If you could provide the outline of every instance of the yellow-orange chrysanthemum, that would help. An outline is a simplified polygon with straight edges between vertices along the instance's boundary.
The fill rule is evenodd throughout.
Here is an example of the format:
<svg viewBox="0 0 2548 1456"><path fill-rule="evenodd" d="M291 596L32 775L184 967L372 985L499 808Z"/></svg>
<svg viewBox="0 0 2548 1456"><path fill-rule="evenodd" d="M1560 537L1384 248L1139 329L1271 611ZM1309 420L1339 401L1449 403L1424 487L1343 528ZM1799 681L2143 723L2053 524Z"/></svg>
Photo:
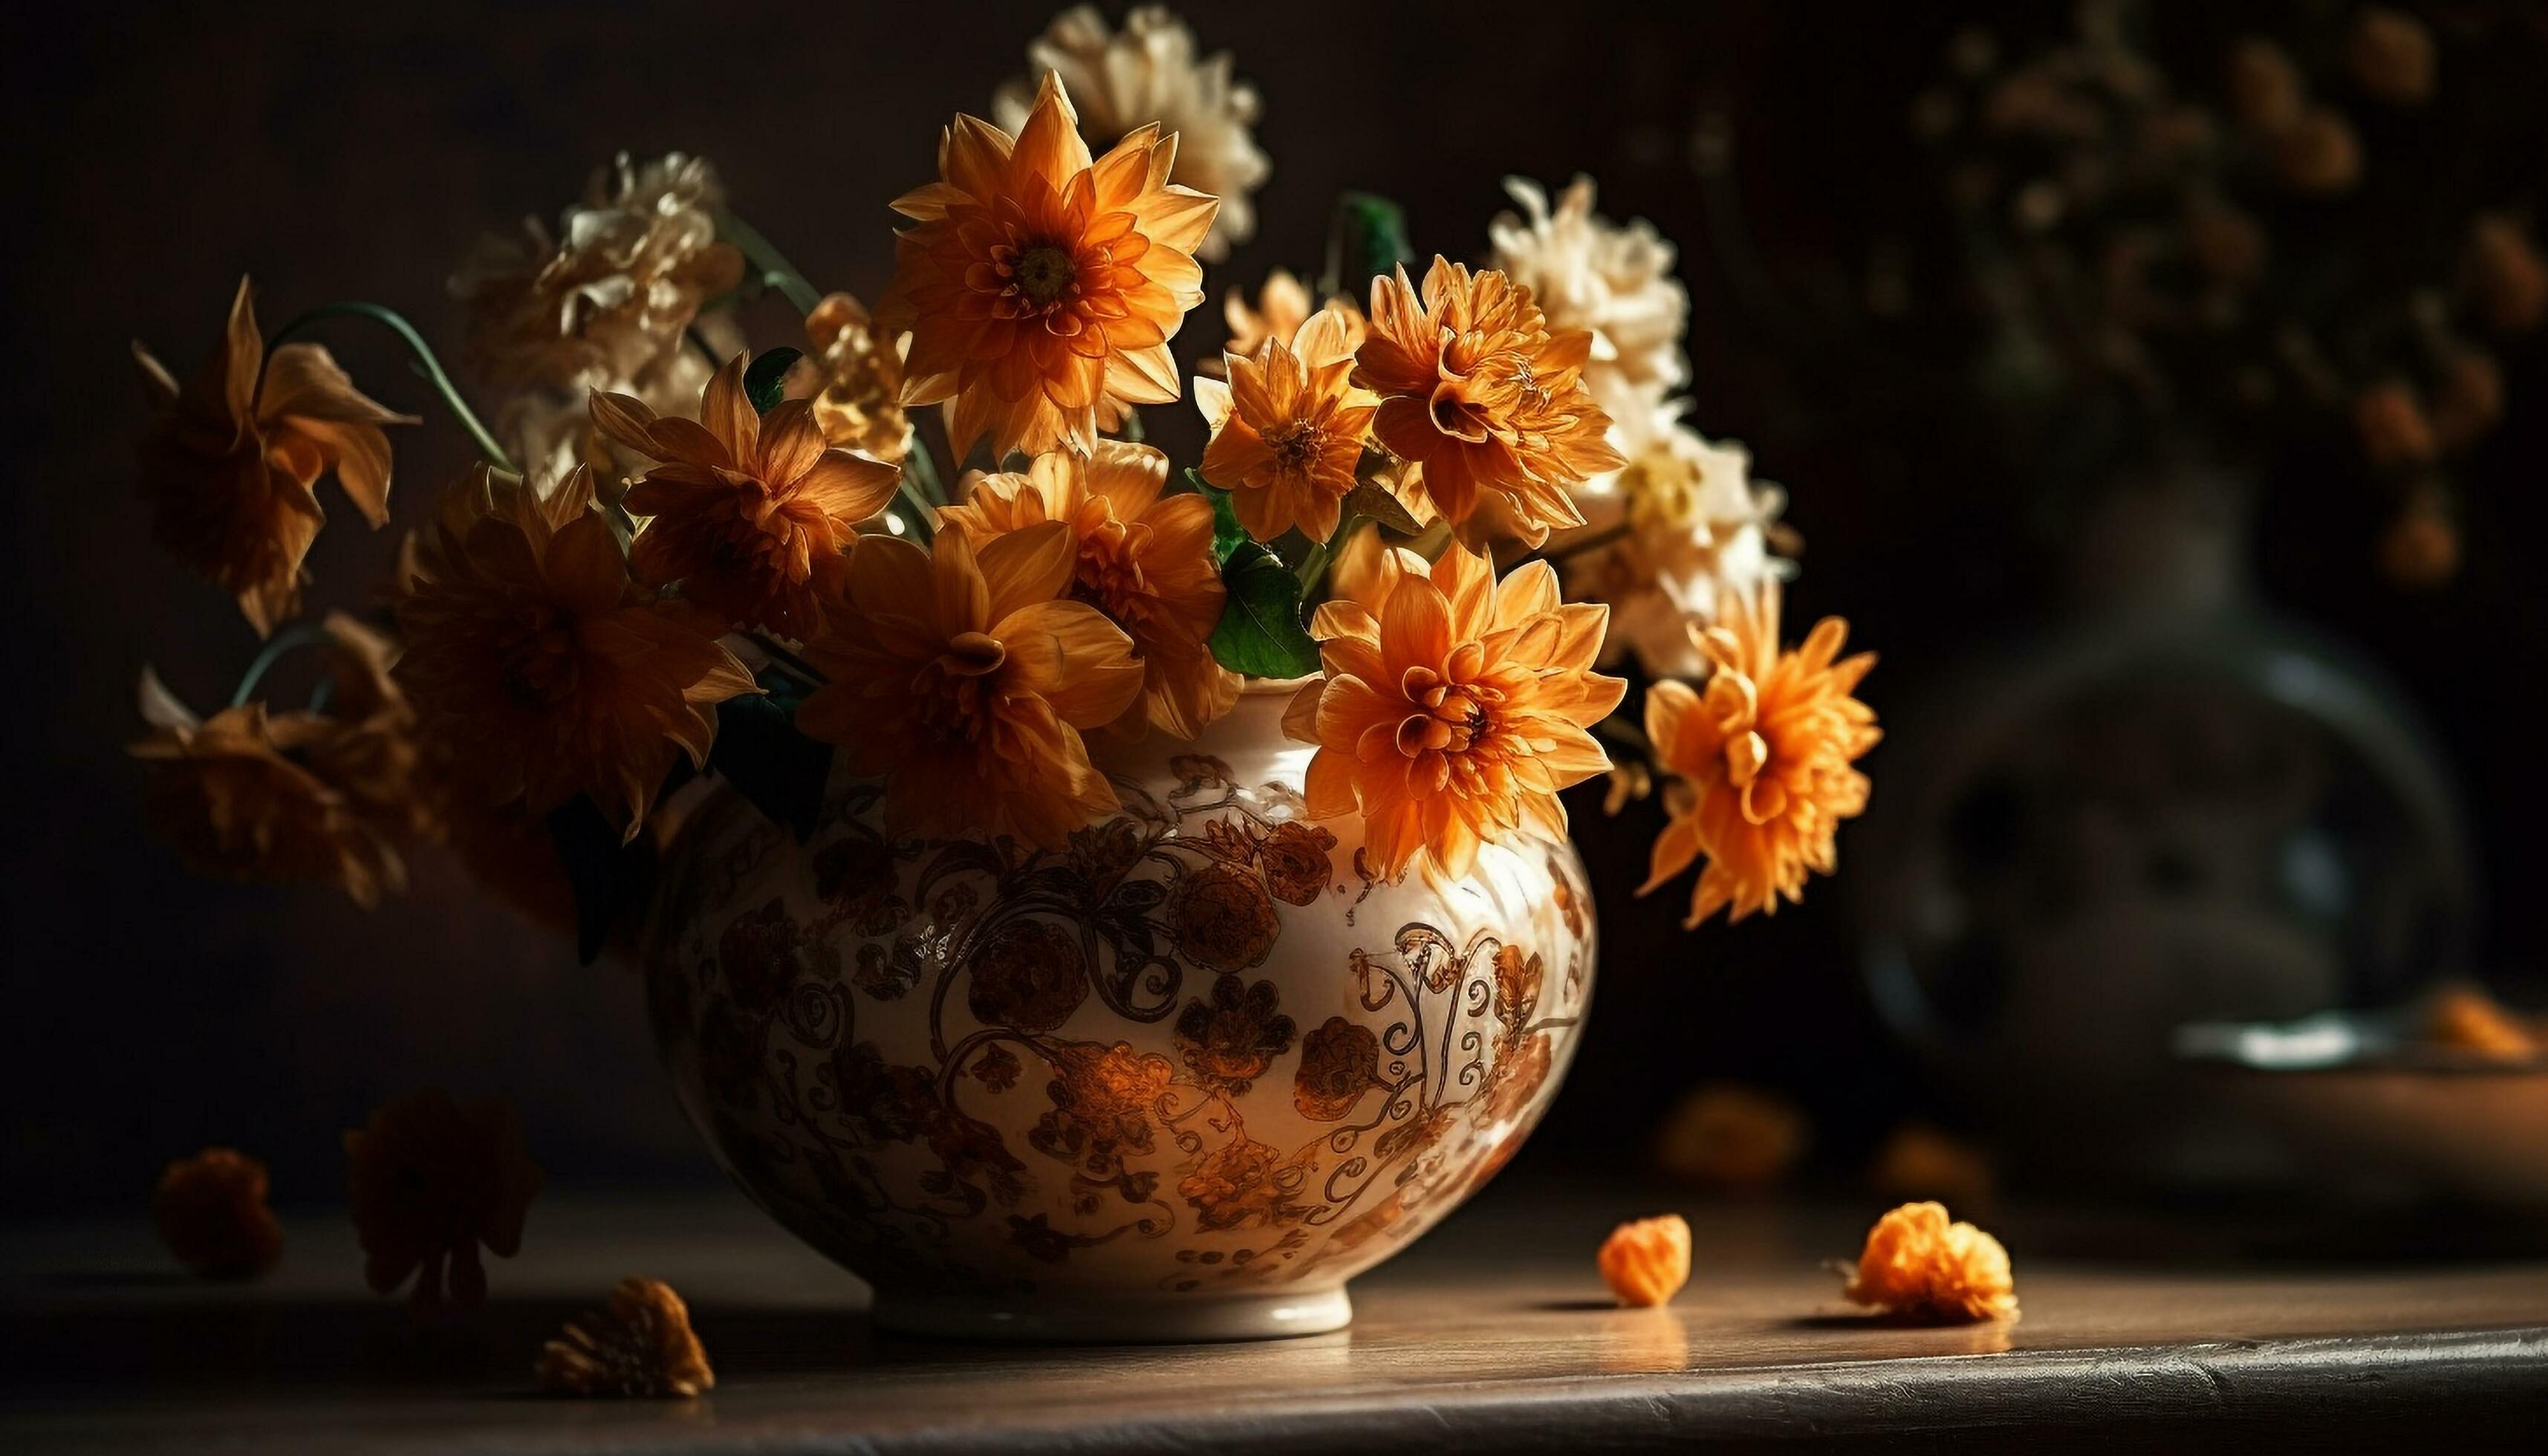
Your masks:
<svg viewBox="0 0 2548 1456"><path fill-rule="evenodd" d="M1585 523L1569 492L1574 485L1626 463L1605 438L1611 422L1581 380L1592 343L1585 329L1551 329L1529 291L1496 270L1472 271L1437 256L1418 292L1404 269L1373 281L1367 336L1358 353L1354 382L1382 397L1374 433L1388 450L1420 467L1422 490L1442 516L1470 531L1489 521L1537 548L1554 528Z"/></svg>
<svg viewBox="0 0 2548 1456"><path fill-rule="evenodd" d="M1367 864L1378 874L1398 876L1422 858L1452 878L1468 873L1481 843L1502 842L1526 828L1561 837L1567 821L1557 791L1610 768L1606 754L1587 730L1616 707L1626 683L1592 671L1605 631L1606 606L1562 602L1555 573L1545 562L1530 562L1498 583L1487 558L1454 545L1430 566L1406 550L1374 552L1316 613L1311 630L1321 641L1322 677L1303 686L1287 713L1286 731L1318 746L1304 781L1309 814L1316 819L1361 813Z"/></svg>
<svg viewBox="0 0 2548 1456"><path fill-rule="evenodd" d="M1048 72L1016 137L977 118L959 115L941 140L941 180L904 195L893 207L918 225L897 234L897 274L874 312L880 326L912 335L901 399L908 406L950 401L949 431L958 458L986 434L995 456L1094 446L1102 412L1178 399L1179 383L1167 341L1202 295L1195 251L1213 223L1217 200L1167 181L1177 144L1153 124L1136 128L1101 158L1092 159L1059 79Z"/></svg>
<svg viewBox="0 0 2548 1456"><path fill-rule="evenodd" d="M451 751L455 776L481 805L501 806L520 799L537 816L585 792L630 838L639 830L678 751L702 764L715 734L712 704L759 689L740 662L694 624L696 613L637 586L610 521L594 507L590 472L578 469L544 500L529 486L480 467L445 497L434 525L418 540L398 616L407 647L394 672L419 715L421 734Z"/></svg>
<svg viewBox="0 0 2548 1456"><path fill-rule="evenodd" d="M1755 912L1774 913L1779 896L1799 901L1808 872L1835 869L1837 825L1865 808L1869 781L1852 765L1880 738L1872 709L1851 694L1876 659L1869 652L1839 660L1848 625L1838 617L1821 620L1799 650L1778 649L1780 590L1773 578L1753 597L1727 596L1719 622L1695 637L1712 670L1701 689L1668 679L1647 693L1646 726L1660 769L1678 776L1676 814L1653 848L1650 877L1639 893L1651 891L1706 856L1685 924L1694 926L1721 907L1737 922Z"/></svg>
<svg viewBox="0 0 2548 1456"><path fill-rule="evenodd" d="M255 318L249 281L240 279L222 343L184 387L144 348L132 345L157 417L141 452L140 495L152 506L154 539L234 596L260 637L299 610L304 561L325 517L312 487L330 471L347 497L375 528L387 522L392 451L382 425L416 422L362 396L324 347L304 341L281 344L268 356Z"/></svg>
<svg viewBox="0 0 2548 1456"><path fill-rule="evenodd" d="M825 632L807 646L806 656L829 680L798 708L797 729L840 746L845 769L885 778L884 820L891 836L1012 833L1041 847L1059 847L1071 831L1120 806L1113 788L1091 764L1081 732L1112 722L1140 698L1144 675L1128 636L1094 607L1069 598L1076 558L1068 525L1050 521L1002 534L975 549L965 530L944 530L928 551L892 536L872 536L853 555L847 575L848 599L830 604Z"/></svg>
<svg viewBox="0 0 2548 1456"><path fill-rule="evenodd" d="M1202 473L1209 483L1228 492L1238 520L1255 540L1270 541L1296 525L1313 541L1325 541L1336 529L1343 500L1353 489L1378 400L1349 382L1354 360L1351 328L1345 314L1328 308L1308 318L1289 338L1267 340L1253 358L1226 355L1228 382L1198 377L1195 400L1214 431L1203 460Z"/></svg>
<svg viewBox="0 0 2548 1456"><path fill-rule="evenodd" d="M1076 557L1070 594L1095 606L1129 635L1144 673L1143 691L1117 726L1133 731L1148 725L1185 740L1229 709L1237 695L1238 678L1214 660L1209 642L1227 596L1213 554L1214 508L1201 495L1162 496L1169 468L1166 456L1148 445L1101 440L1092 456L1059 450L1036 458L1028 472L981 476L974 481L964 502L940 511L945 527L967 533L977 547L1007 533L1054 520L1068 526Z"/></svg>
<svg viewBox="0 0 2548 1456"><path fill-rule="evenodd" d="M639 584L660 588L679 581L683 597L738 628L765 627L798 639L811 634L819 621L819 596L834 585L862 521L875 515L893 498L900 473L895 466L829 445L808 400L783 401L762 417L745 393L746 355L738 353L703 389L699 421L658 416L642 401L624 394L593 392L591 405L595 425L624 447L658 462L625 496L628 510L650 518L630 547L630 569Z"/></svg>

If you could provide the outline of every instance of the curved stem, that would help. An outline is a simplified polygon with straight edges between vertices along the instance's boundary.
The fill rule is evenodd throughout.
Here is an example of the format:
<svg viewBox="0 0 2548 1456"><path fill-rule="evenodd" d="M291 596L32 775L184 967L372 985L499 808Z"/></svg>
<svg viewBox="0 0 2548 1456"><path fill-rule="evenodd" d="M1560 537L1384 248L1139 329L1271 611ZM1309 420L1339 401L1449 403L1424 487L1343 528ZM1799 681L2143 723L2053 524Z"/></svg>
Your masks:
<svg viewBox="0 0 2548 1456"><path fill-rule="evenodd" d="M740 249L749 263L768 285L776 287L800 314L811 314L820 301L820 296L806 278L791 265L763 234L732 213L720 211L716 218L718 233Z"/></svg>
<svg viewBox="0 0 2548 1456"><path fill-rule="evenodd" d="M360 301L342 301L319 305L298 316L275 332L268 343L266 361L269 365L275 348L309 325L330 317L357 317L371 319L391 329L406 343L429 382L433 384L461 424L467 429L488 461L502 470L519 474L506 453L468 406L420 333L399 314L382 306ZM266 368L261 366L252 400L260 397Z"/></svg>
<svg viewBox="0 0 2548 1456"><path fill-rule="evenodd" d="M248 702L261 680L272 667L291 652L325 640L326 635L321 628L304 623L287 629L267 642L246 669L230 699L229 706L238 707Z"/></svg>

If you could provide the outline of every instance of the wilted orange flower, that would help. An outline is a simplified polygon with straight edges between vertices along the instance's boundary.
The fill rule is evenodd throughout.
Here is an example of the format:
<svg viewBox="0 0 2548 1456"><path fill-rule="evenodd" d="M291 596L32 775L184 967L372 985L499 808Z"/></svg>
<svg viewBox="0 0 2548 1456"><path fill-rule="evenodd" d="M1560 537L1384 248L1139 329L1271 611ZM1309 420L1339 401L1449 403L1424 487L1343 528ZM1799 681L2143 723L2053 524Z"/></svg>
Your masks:
<svg viewBox="0 0 2548 1456"><path fill-rule="evenodd" d="M852 556L846 601L836 601L805 655L830 680L799 706L795 726L812 737L840 744L848 772L886 777L886 828L892 836L1010 832L1046 849L1062 847L1071 831L1118 807L1116 794L1088 758L1081 732L1113 721L1140 698L1145 674L1129 637L1095 607L1068 598L1076 562L1072 532L1062 521L1007 531L976 548L961 528L941 532L930 552L894 537L873 536Z"/></svg>
<svg viewBox="0 0 2548 1456"><path fill-rule="evenodd" d="M545 1342L534 1368L541 1389L555 1394L593 1397L694 1398L714 1386L714 1374L690 1323L685 1303L669 1285L651 1279L627 1278L615 1287L605 1308L569 1321L559 1335Z"/></svg>
<svg viewBox="0 0 2548 1456"><path fill-rule="evenodd" d="M139 494L152 506L154 540L237 598L244 615L262 637L299 609L304 560L325 517L312 487L331 470L346 496L375 528L387 522L392 454L383 424L417 422L365 398L322 346L303 341L279 345L268 359L253 312L250 282L240 279L223 342L184 387L137 341L132 347L158 417L141 451Z"/></svg>
<svg viewBox="0 0 2548 1456"><path fill-rule="evenodd" d="M836 292L822 299L805 322L809 350L806 374L813 382L812 409L828 443L897 465L907 456L913 429L900 400L904 366L898 341L876 327L867 310L850 294Z"/></svg>
<svg viewBox="0 0 2548 1456"><path fill-rule="evenodd" d="M1362 814L1368 863L1377 873L1395 878L1423 857L1448 877L1466 875L1481 842L1501 842L1527 828L1562 837L1567 819L1556 791L1609 769L1608 758L1587 729L1617 706L1626 683L1591 671L1604 635L1607 608L1596 603L1562 603L1555 572L1544 562L1530 562L1498 583L1487 557L1454 545L1429 567L1410 551L1381 551L1336 585L1340 595L1320 607L1310 629L1321 642L1322 676L1303 686L1286 715L1290 736L1318 744L1304 783L1311 818Z"/></svg>
<svg viewBox="0 0 2548 1456"><path fill-rule="evenodd" d="M1358 353L1354 381L1382 397L1374 430L1383 446L1421 468L1423 490L1441 515L1466 526L1488 496L1499 503L1498 522L1536 548L1553 528L1585 523L1568 488L1626 463L1604 437L1611 422L1581 382L1593 340L1587 329L1551 329L1529 291L1493 269L1474 272L1437 256L1418 293L1404 269L1372 283L1369 334Z"/></svg>
<svg viewBox="0 0 2548 1456"><path fill-rule="evenodd" d="M1778 651L1780 590L1772 578L1750 599L1729 594L1716 623L1696 638L1713 669L1702 690L1668 679L1648 690L1645 725L1661 768L1678 776L1674 817L1653 848L1650 877L1639 893L1650 892L1706 855L1685 924L1692 927L1722 906L1738 921L1756 911L1774 914L1780 895L1799 901L1809 869L1829 873L1836 865L1836 825L1865 808L1868 780L1851 765L1879 739L1872 710L1850 694L1875 661L1871 652L1837 661L1848 627L1840 618L1824 618L1798 651Z"/></svg>
<svg viewBox="0 0 2548 1456"><path fill-rule="evenodd" d="M1138 127L1094 163L1058 78L1048 72L1016 138L981 119L958 115L939 149L942 178L896 200L895 209L918 224L897 236L897 273L875 313L880 325L912 334L902 398L906 405L952 401L948 429L957 458L988 433L994 457L1095 445L1100 410L1176 400L1178 376L1166 342L1202 295L1194 251L1212 225L1217 201L1167 181L1177 144L1153 124Z"/></svg>
<svg viewBox="0 0 2548 1456"><path fill-rule="evenodd" d="M1194 493L1162 498L1169 462L1161 452L1145 445L1102 440L1093 455L1057 451L1038 457L1027 473L982 476L972 484L964 503L940 510L945 525L969 534L977 548L995 537L1051 520L1067 525L1076 556L1070 595L1097 607L1129 636L1144 674L1143 692L1116 726L1137 732L1145 724L1188 740L1235 702L1239 679L1213 659L1209 641L1227 597L1213 554L1214 507Z"/></svg>
<svg viewBox="0 0 2548 1456"><path fill-rule="evenodd" d="M1268 339L1253 358L1226 355L1228 383L1202 377L1196 381L1196 401L1214 431L1201 468L1208 482L1229 492L1238 520L1255 540L1271 541L1296 524L1312 540L1324 541L1336 530L1343 498L1357 486L1357 470L1378 405L1376 397L1350 384L1354 349L1344 314L1331 309L1319 312L1287 338Z"/></svg>
<svg viewBox="0 0 2548 1456"><path fill-rule="evenodd" d="M828 445L808 401L781 401L763 418L746 395L743 380L749 357L739 352L705 385L698 422L662 418L633 396L596 392L591 397L594 422L611 439L659 463L629 489L623 503L634 514L652 517L635 536L627 565L638 584L658 588L680 582L683 598L738 628L766 628L792 637L810 636L820 619L819 597L834 585L862 521L875 515L893 497L899 477L897 467Z"/></svg>
<svg viewBox="0 0 2548 1456"><path fill-rule="evenodd" d="M1854 1276L1843 1293L1853 1302L1882 1308L1903 1317L1943 1322L1964 1322L2016 1318L2019 1313L2008 1255L1997 1239L1968 1223L1950 1223L1947 1210L1940 1203L1908 1203L1885 1214L1870 1230Z"/></svg>
<svg viewBox="0 0 2548 1456"><path fill-rule="evenodd" d="M242 702L200 720L145 669L139 688L142 715L155 731L129 751L154 766L145 790L145 816L197 872L249 881L305 881L334 885L366 908L377 905L382 889L403 890L407 876L399 853L351 797L312 769L310 756L343 731L329 719L307 712L269 713L263 702Z"/></svg>
<svg viewBox="0 0 2548 1456"><path fill-rule="evenodd" d="M481 466L445 496L434 524L413 551L413 577L397 610L408 647L396 670L430 737L451 746L457 777L486 806L524 800L532 814L545 814L583 791L633 839L679 750L703 763L716 729L711 704L759 690L741 663L680 611L637 587L609 520L594 508L590 471L578 469L544 500L522 483Z"/></svg>
<svg viewBox="0 0 2548 1456"><path fill-rule="evenodd" d="M438 1307L445 1290L464 1308L484 1303L487 1281L479 1245L504 1258L518 1253L527 1208L541 1186L542 1175L525 1151L519 1119L510 1105L497 1098L461 1106L440 1088L430 1088L374 1111L365 1128L343 1134L353 1220L365 1259L365 1280L376 1293L392 1293L414 1274L411 1303L421 1313Z"/></svg>
<svg viewBox="0 0 2548 1456"><path fill-rule="evenodd" d="M166 1165L153 1193L152 1208L154 1227L172 1254L192 1272L206 1278L250 1278L271 1268L280 1256L284 1231L268 1205L269 1174L266 1165L229 1147L214 1146Z"/></svg>
<svg viewBox="0 0 2548 1456"><path fill-rule="evenodd" d="M1691 1232L1684 1219L1678 1215L1666 1215L1619 1225L1598 1249L1597 1264L1606 1284L1624 1307L1651 1308L1667 1303L1687 1281L1691 1258Z"/></svg>
<svg viewBox="0 0 2548 1456"><path fill-rule="evenodd" d="M410 836L422 835L437 828L435 812L423 782L424 755L412 707L392 674L399 649L390 639L343 612L332 612L323 620L320 652L327 668L329 694L324 715L338 730L312 743L307 760L319 776L354 802L360 812L386 832Z"/></svg>

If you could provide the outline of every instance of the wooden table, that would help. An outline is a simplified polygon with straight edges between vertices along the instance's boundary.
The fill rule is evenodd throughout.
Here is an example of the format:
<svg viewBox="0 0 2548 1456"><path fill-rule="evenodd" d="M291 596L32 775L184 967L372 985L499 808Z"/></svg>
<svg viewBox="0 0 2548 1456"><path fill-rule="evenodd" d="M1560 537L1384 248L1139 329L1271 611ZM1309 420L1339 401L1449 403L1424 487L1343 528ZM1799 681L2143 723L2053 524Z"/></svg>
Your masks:
<svg viewBox="0 0 2548 1456"><path fill-rule="evenodd" d="M864 1292L728 1195L609 1201L553 1197L536 1207L522 1257L493 1265L496 1301L465 1330L418 1331L399 1302L369 1296L341 1215L291 1220L286 1265L259 1285L224 1289L174 1277L140 1226L21 1228L0 1239L0 1303L8 1338L0 1450L241 1447L374 1451L904 1452L1607 1449L1710 1440L1728 1449L1874 1436L1923 1450L2314 1449L2362 1441L2548 1452L2548 1259L2382 1265L2238 1262L2182 1235L2094 1233L2085 1242L2138 1253L2134 1262L2097 1262L2046 1251L2081 1241L2060 1220L2004 1219L2026 1314L2011 1326L1905 1328L1852 1313L1822 1260L1851 1252L1872 1208L1818 1211L1770 1206L1692 1211L1701 1265L1688 1290L1660 1312L1610 1309L1590 1253L1614 1219L1670 1205L1646 1196L1497 1189L1394 1263L1356 1284L1357 1323L1339 1335L1255 1344L1081 1348L956 1345L876 1336L860 1314ZM527 1375L540 1340L630 1273L664 1277L686 1295L720 1381L695 1404L538 1399Z"/></svg>

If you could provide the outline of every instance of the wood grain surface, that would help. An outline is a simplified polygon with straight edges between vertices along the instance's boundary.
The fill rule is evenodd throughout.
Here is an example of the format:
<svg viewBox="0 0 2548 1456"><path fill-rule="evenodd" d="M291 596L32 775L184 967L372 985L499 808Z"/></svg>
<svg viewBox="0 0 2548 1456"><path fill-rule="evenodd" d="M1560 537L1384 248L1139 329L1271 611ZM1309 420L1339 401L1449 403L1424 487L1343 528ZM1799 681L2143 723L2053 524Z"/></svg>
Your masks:
<svg viewBox="0 0 2548 1456"><path fill-rule="evenodd" d="M536 1208L523 1255L493 1266L495 1301L467 1326L419 1330L399 1301L370 1296L341 1215L292 1219L286 1265L255 1286L207 1286L176 1277L139 1225L17 1228L0 1240L0 1298L8 1340L0 1449L196 1448L496 1451L1248 1451L1623 1448L1704 1441L1728 1450L1816 1438L1974 1450L2041 1449L2049 1438L2092 1449L2324 1448L2447 1440L2454 1449L2548 1449L2548 1258L2415 1262L2252 1257L2181 1221L2013 1219L2006 1224L2025 1314L2015 1324L1921 1329L1866 1317L1843 1303L1826 1260L1850 1252L1869 1212L1762 1206L1692 1210L1699 1263L1689 1288L1662 1311L1611 1309L1590 1255L1613 1220L1667 1206L1648 1195L1495 1193L1355 1288L1358 1321L1339 1335L1253 1344L1078 1348L960 1345L878 1336L865 1327L863 1289L730 1197L550 1200ZM697 1403L554 1401L534 1396L528 1371L539 1341L627 1273L667 1278L686 1296L720 1381Z"/></svg>

